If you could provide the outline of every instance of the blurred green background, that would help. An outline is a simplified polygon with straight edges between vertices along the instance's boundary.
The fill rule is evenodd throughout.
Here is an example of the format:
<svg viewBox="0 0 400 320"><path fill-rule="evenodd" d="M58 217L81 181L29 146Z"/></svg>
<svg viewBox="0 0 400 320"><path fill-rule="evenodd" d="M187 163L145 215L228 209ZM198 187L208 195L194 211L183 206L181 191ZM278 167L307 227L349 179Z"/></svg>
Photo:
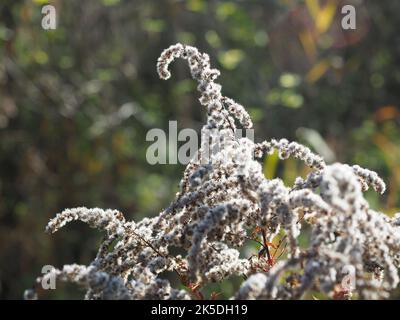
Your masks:
<svg viewBox="0 0 400 320"><path fill-rule="evenodd" d="M193 45L210 54L212 65L220 69L223 93L246 106L255 121L256 141L274 137L300 141L321 154L330 162L338 161L358 164L373 169L383 176L389 188L382 198L370 191L367 196L372 206L390 214L399 211L400 163L400 14L400 1L338 1L324 0L209 1L87 0L43 1L2 0L0 6L0 299L21 298L25 288L30 287L44 264L88 263L93 259L102 235L80 223L72 224L51 237L43 232L48 219L65 208L79 206L117 208L128 218L137 220L157 213L169 203L177 189L183 165L149 165L146 161L146 132L152 128L168 128L168 120L177 120L179 128L200 129L205 116L186 65L180 62L173 64L172 79L166 82L158 79L155 67L157 57L164 48L179 41ZM302 164L294 160L278 161L275 154L265 160L266 177L281 177L288 183L307 172ZM57 30L46 31L41 28L41 7L46 4L55 5L57 12ZM357 14L357 30L343 30L341 9L344 4L354 4ZM81 292L60 284L60 290L44 296L51 298L81 298ZM235 281L216 288L229 294Z"/></svg>

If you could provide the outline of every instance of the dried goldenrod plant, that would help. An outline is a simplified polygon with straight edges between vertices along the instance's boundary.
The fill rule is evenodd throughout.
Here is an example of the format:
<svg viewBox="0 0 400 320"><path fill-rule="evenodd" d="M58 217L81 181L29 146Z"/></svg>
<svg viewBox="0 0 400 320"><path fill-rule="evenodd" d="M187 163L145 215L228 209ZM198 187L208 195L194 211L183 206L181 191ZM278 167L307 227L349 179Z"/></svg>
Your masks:
<svg viewBox="0 0 400 320"><path fill-rule="evenodd" d="M202 290L208 283L221 281L235 275L243 277L243 282L232 298L239 299L300 299L310 290L324 293L334 299L379 299L388 298L390 293L399 284L400 242L400 213L391 218L370 208L362 193L371 187L378 193L385 192L385 184L376 173L356 165L338 164L327 165L322 158L303 145L283 139L256 143L246 138L236 137L237 128L251 129L253 125L250 117L243 106L222 95L220 85L214 82L220 74L218 70L210 68L209 56L190 46L176 44L165 50L158 59L157 70L161 79L170 78L169 64L179 57L188 62L192 77L197 81L201 104L207 109L207 120L201 131L202 143L197 156L193 158L184 171L179 190L171 204L157 216L136 222L126 221L122 213L117 210L90 209L84 208L66 209L49 222L46 231L52 234L71 221L79 220L106 233L94 261L88 266L73 264L56 269L37 279L35 287L25 292L26 298L37 298L36 289L46 277L54 277L61 281L73 282L87 289L85 299L204 299ZM311 173L302 178L298 177L293 186L286 186L281 179L268 179L264 176L260 159L276 150L282 160L291 156L302 161L311 168ZM247 258L239 249L248 241L257 241L262 246L259 254ZM169 280L164 277L165 271L175 272L187 290L173 288ZM298 238L306 226L310 236L308 248L300 248ZM210 143L212 151L217 144L217 151L209 153ZM179 249L182 254L172 254Z"/></svg>

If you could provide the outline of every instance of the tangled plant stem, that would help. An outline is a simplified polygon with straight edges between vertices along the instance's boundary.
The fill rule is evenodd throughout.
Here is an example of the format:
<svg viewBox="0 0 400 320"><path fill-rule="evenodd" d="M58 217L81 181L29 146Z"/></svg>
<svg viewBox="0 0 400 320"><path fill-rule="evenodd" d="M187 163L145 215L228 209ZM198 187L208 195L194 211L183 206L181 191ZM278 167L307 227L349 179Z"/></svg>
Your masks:
<svg viewBox="0 0 400 320"><path fill-rule="evenodd" d="M235 134L238 126L248 129L254 125L244 107L221 94L221 86L214 82L220 74L218 70L210 68L209 56L190 46L176 44L163 51L157 63L157 70L161 79L167 79L171 76L169 66L177 57L187 60L192 77L197 81L201 104L207 108L207 121L201 130L202 144L197 157L193 158L184 171L179 190L174 201L156 217L144 219L138 222L126 221L122 213L116 210L78 208L64 210L48 223L47 231L53 233L70 221L80 220L107 233L94 260L89 266L67 265L44 276L75 283L87 289L85 299L204 299L201 289L209 283L222 281L236 275L245 279L232 299L300 299L309 290L325 293L333 298L348 298L352 296L363 299L386 299L399 282L398 272L400 257L400 215L391 218L370 208L362 193L370 187L380 193L384 192L385 184L375 172L360 167L341 164L326 165L323 159L301 144L283 139L254 143L246 138L238 138ZM265 179L261 164L257 160L277 150L281 159L293 157L302 161L313 170L306 178L298 177L292 187L286 185L279 179ZM239 250L249 238L262 244L258 256L240 257ZM168 280L162 277L165 270L175 272L187 290L174 289ZM309 247L299 247L298 239L302 229L306 224L311 231ZM205 142L219 143L217 151L206 157ZM354 271L354 287L342 287L349 270ZM26 291L25 298L36 298L35 291L44 278L38 278L34 289ZM277 245L273 245L272 240L279 234L283 235ZM182 255L172 254L172 248L181 248ZM206 146L213 150L216 145ZM214 292L210 298L217 298Z"/></svg>

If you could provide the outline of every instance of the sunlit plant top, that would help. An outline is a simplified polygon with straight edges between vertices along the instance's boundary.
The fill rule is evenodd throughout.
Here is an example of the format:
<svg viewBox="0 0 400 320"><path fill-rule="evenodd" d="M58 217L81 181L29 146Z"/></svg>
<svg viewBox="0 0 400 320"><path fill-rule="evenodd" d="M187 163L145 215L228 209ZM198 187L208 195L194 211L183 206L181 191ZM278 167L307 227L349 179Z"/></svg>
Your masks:
<svg viewBox="0 0 400 320"><path fill-rule="evenodd" d="M165 50L158 59L157 70L161 80L171 77L169 66L177 57L187 61L192 76L198 83L200 102L207 110L207 120L201 131L202 144L197 156L193 158L184 171L179 190L171 204L157 216L136 222L126 221L124 215L117 210L77 208L64 210L48 223L46 232L53 233L71 221L80 220L106 233L94 261L89 266L73 264L52 271L37 279L34 288L25 292L25 298L37 298L37 292L42 282L53 277L60 281L72 282L86 289L85 299L192 299L217 298L217 293L205 297L204 290L211 282L220 282L234 276L242 278L242 284L232 298L239 299L301 299L310 291L322 293L334 299L377 299L388 298L390 293L399 284L400 236L400 213L391 218L370 208L362 193L371 187L378 193L385 192L385 184L376 173L358 166L338 163L327 165L322 158L303 145L283 139L255 143L247 138L240 138L235 134L238 128L250 129L254 125L244 107L221 93L221 86L214 82L220 74L218 70L210 68L209 56L190 46L176 44ZM306 177L298 177L292 186L286 186L281 179L266 179L260 161L276 150L281 160L293 157L302 161L312 170ZM258 242L260 246L258 254L245 257L240 249L248 242ZM310 239L307 248L299 247L299 237L307 226ZM181 284L174 288L165 274L174 273ZM215 149L213 143L218 144L217 150L209 155L205 148Z"/></svg>

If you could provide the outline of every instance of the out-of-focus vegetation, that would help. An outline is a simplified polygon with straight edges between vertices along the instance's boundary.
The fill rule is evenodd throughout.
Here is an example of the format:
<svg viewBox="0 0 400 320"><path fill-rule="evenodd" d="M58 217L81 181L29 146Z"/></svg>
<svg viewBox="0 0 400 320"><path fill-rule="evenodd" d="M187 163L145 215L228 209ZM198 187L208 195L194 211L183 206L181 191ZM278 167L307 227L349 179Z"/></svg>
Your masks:
<svg viewBox="0 0 400 320"><path fill-rule="evenodd" d="M168 129L168 120L177 120L180 128L200 128L204 116L185 64L176 63L172 81L163 82L156 77L155 62L161 50L178 41L194 45L209 53L213 64L221 69L224 92L247 107L256 123L257 140L286 137L303 141L330 161L356 163L379 172L389 185L384 197L368 194L371 205L389 214L399 211L400 165L400 38L400 1L269 0L265 1L221 1L67 0L41 1L3 0L0 5L0 298L21 298L23 289L29 287L45 262L57 266L74 261L87 264L93 257L101 236L81 224L70 225L69 232L60 232L51 238L43 232L48 219L63 209L80 205L118 208L129 218L138 219L146 215L156 215L176 193L182 169L180 165L147 165L145 154L150 142L145 141L146 131L155 127ZM273 154L265 160L266 176L281 176L287 183L306 170L299 162L288 160L280 163ZM57 30L47 32L41 28L41 7L48 2L57 8L58 20ZM341 6L354 3L357 11L357 30L341 29ZM48 296L56 298L76 297L80 294L66 288ZM233 283L221 284L225 293L232 290Z"/></svg>

